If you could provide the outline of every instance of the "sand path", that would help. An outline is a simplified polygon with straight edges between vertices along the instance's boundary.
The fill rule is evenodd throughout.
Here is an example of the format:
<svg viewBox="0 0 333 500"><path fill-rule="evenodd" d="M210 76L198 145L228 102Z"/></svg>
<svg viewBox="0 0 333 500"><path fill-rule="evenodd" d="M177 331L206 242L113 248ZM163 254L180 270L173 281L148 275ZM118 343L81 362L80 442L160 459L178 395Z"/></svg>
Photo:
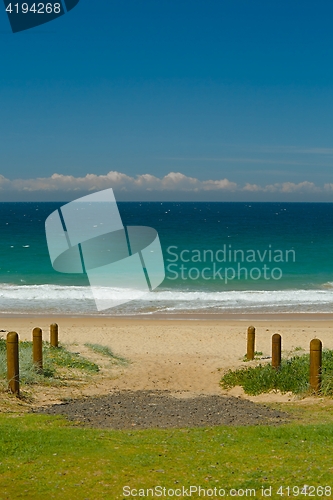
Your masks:
<svg viewBox="0 0 333 500"><path fill-rule="evenodd" d="M188 320L89 318L21 318L3 317L1 323L3 330L18 332L22 340L30 340L32 328L38 326L43 329L45 339L48 340L49 324L56 321L59 325L59 340L71 349L84 355L90 354L84 344L88 342L109 346L114 353L127 359L130 363L126 366L113 367L112 377L108 376L100 387L90 388L88 393L104 393L111 390L150 390L154 389L167 390L180 394L222 394L219 382L222 374L230 368L244 366L243 358L246 351L246 330L251 323L247 320ZM290 319L258 320L254 322L256 329L256 350L261 351L263 359L269 357L271 352L271 336L278 331L282 336L282 349L286 355L298 347L308 351L310 340L316 337L322 340L324 346L333 350L333 322L314 317L313 320ZM250 399L259 400L269 400L273 397L268 395ZM240 395L241 391L234 389L231 394ZM278 399L288 400L288 395Z"/></svg>

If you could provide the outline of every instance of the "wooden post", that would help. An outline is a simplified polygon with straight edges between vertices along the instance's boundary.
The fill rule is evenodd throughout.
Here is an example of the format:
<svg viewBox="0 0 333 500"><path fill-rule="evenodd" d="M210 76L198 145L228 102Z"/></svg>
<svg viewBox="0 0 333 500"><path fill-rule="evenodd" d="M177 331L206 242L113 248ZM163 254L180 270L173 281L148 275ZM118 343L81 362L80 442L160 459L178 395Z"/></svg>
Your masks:
<svg viewBox="0 0 333 500"><path fill-rule="evenodd" d="M18 334L15 332L9 332L7 335L6 347L7 349L7 379L9 384L9 388L13 394L19 396L19 361Z"/></svg>
<svg viewBox="0 0 333 500"><path fill-rule="evenodd" d="M251 326L249 326L247 332L247 358L248 360L252 360L254 359L255 347L255 327Z"/></svg>
<svg viewBox="0 0 333 500"><path fill-rule="evenodd" d="M58 347L58 325L54 323L50 325L50 346L53 347Z"/></svg>
<svg viewBox="0 0 333 500"><path fill-rule="evenodd" d="M322 342L318 339L312 339L310 343L310 386L315 392L319 392L321 387L321 378L322 356Z"/></svg>
<svg viewBox="0 0 333 500"><path fill-rule="evenodd" d="M34 328L33 331L33 362L36 368L36 370L39 374L43 371L42 346L42 330L39 328Z"/></svg>
<svg viewBox="0 0 333 500"><path fill-rule="evenodd" d="M275 369L279 369L281 364L281 335L277 333L272 336L272 367Z"/></svg>

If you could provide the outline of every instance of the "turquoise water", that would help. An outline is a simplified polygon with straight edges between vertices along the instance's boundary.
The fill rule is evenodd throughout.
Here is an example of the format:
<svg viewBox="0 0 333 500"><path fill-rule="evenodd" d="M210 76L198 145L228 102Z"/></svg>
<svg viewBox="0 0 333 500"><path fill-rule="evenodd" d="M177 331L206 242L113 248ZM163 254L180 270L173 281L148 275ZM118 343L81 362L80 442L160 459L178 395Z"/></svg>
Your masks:
<svg viewBox="0 0 333 500"><path fill-rule="evenodd" d="M134 301L105 312L104 314L150 314L158 312L200 312L204 313L229 312L332 312L333 294L333 204L306 203L138 203L117 203L124 225L144 225L153 227L158 231L165 260L166 278L158 288L143 299ZM83 275L60 274L53 270L48 253L44 227L46 218L64 203L0 203L0 307L2 312L31 313L98 314L94 305L87 278Z"/></svg>

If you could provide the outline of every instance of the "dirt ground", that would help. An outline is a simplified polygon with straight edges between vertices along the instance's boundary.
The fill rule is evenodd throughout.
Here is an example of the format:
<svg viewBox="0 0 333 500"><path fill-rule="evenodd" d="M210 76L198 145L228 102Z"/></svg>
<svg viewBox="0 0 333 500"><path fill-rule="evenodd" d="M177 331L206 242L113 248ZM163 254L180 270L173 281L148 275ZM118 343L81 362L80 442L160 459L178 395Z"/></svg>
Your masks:
<svg viewBox="0 0 333 500"><path fill-rule="evenodd" d="M69 420L98 428L129 429L195 427L225 425L253 425L266 424L275 425L288 422L288 414L239 398L215 395L188 397L172 395L167 391L118 391L102 397L91 397L33 410L36 412L54 415L65 415Z"/></svg>

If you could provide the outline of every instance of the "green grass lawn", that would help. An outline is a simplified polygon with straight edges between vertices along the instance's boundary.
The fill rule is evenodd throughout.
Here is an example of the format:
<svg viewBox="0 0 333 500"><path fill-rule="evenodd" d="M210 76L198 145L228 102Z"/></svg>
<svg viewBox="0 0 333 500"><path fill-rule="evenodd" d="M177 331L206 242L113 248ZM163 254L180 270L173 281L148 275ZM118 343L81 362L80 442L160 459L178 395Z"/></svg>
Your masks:
<svg viewBox="0 0 333 500"><path fill-rule="evenodd" d="M256 498L261 498L261 487L273 487L272 498L284 498L276 493L280 486L333 486L333 434L332 407L324 411L329 423L317 424L292 423L278 427L261 426L251 427L223 427L175 430L115 431L87 429L71 425L61 418L36 415L0 415L0 500L55 498L53 499L88 500L135 498L123 495L123 487L127 485L132 488L153 488L158 485L168 488L199 486L203 488L247 489L254 488L257 492ZM333 494L322 496L333 499ZM200 498L194 493L191 498Z"/></svg>

